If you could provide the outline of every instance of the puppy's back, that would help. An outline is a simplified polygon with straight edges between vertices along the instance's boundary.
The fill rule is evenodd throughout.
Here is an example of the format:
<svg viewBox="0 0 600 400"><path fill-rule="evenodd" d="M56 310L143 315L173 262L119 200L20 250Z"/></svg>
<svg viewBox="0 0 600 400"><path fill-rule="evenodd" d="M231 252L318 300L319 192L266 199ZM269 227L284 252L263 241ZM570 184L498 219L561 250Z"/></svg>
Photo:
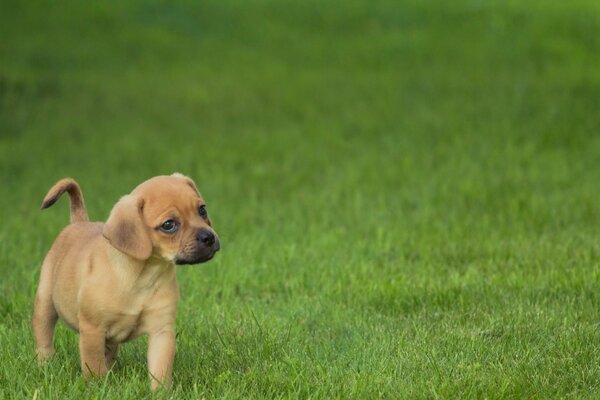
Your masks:
<svg viewBox="0 0 600 400"><path fill-rule="evenodd" d="M96 239L101 239L103 223L99 222L76 222L68 225L63 229L54 242L48 256L51 257L50 263L53 264L54 276L54 280L58 279L63 266L69 267L69 264L84 264L90 249L90 244Z"/></svg>

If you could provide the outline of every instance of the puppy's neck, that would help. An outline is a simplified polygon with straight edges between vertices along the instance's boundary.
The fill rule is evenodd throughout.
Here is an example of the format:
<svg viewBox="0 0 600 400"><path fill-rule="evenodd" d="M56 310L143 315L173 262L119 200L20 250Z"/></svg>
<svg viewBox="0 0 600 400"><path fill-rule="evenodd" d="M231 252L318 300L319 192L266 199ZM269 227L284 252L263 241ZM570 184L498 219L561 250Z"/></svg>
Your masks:
<svg viewBox="0 0 600 400"><path fill-rule="evenodd" d="M136 282L136 286L140 287L151 288L151 287L158 288L163 283L175 278L175 270L176 268L174 263L167 261L159 257L152 256L147 260L145 261L143 266L139 272Z"/></svg>
<svg viewBox="0 0 600 400"><path fill-rule="evenodd" d="M122 282L132 282L134 287L143 288L158 288L162 283L175 278L175 264L160 257L153 255L148 260L138 260L126 254L111 246L110 257L115 272L119 275Z"/></svg>

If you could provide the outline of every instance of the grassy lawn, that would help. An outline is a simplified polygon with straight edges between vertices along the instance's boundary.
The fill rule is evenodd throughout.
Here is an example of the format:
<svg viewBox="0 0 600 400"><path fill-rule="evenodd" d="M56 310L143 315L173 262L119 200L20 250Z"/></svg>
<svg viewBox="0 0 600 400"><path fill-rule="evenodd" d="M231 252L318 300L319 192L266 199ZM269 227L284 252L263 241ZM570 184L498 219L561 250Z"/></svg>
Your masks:
<svg viewBox="0 0 600 400"><path fill-rule="evenodd" d="M173 390L161 395L174 398L478 398L599 398L600 384L600 1L505 1L230 1L117 3L1 1L0 10L0 398L151 398L146 370L146 339L124 345L117 365L107 378L86 383L80 372L77 336L60 323L55 340L57 355L44 369L36 366L30 320L41 260L69 216L66 198L42 213L38 208L48 188L61 177L72 176L81 184L91 218L104 221L116 199L150 176L180 171L196 179L221 238L222 250L210 264L179 267L180 300Z"/></svg>

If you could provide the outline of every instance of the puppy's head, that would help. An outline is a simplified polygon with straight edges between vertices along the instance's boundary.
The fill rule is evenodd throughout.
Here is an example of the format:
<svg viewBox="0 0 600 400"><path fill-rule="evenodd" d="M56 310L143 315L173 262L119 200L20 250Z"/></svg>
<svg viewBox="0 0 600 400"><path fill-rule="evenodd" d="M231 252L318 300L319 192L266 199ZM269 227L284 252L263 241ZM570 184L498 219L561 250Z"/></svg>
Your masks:
<svg viewBox="0 0 600 400"><path fill-rule="evenodd" d="M212 226L205 203L192 179L177 173L170 176L160 176L152 178L139 185L129 194L120 199L113 209L103 229L103 234L115 248L137 259L145 260L153 256L178 264L196 264L210 260L219 249L220 245L218 237Z"/></svg>

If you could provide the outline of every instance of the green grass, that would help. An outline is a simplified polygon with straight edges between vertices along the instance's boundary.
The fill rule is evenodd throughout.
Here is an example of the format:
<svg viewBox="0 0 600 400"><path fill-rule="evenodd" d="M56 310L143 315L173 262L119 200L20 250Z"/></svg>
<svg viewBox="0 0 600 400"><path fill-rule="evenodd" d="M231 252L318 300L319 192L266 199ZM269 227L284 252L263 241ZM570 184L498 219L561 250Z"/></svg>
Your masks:
<svg viewBox="0 0 600 400"><path fill-rule="evenodd" d="M600 4L596 1L309 1L250 1L71 3L3 1L0 6L0 348L0 398L151 398L145 363L145 338L124 346L117 366L105 380L87 382L81 377L76 335L60 324L56 336L57 357L45 368L36 367L30 321L40 264L53 239L69 219L66 199L45 212L37 210L48 188L61 177L72 176L81 183L91 218L104 221L116 199L150 176L180 171L196 179L222 240L222 252L209 264L179 268L181 299L177 323L178 347L171 398L532 398L599 398L600 384Z"/></svg>

